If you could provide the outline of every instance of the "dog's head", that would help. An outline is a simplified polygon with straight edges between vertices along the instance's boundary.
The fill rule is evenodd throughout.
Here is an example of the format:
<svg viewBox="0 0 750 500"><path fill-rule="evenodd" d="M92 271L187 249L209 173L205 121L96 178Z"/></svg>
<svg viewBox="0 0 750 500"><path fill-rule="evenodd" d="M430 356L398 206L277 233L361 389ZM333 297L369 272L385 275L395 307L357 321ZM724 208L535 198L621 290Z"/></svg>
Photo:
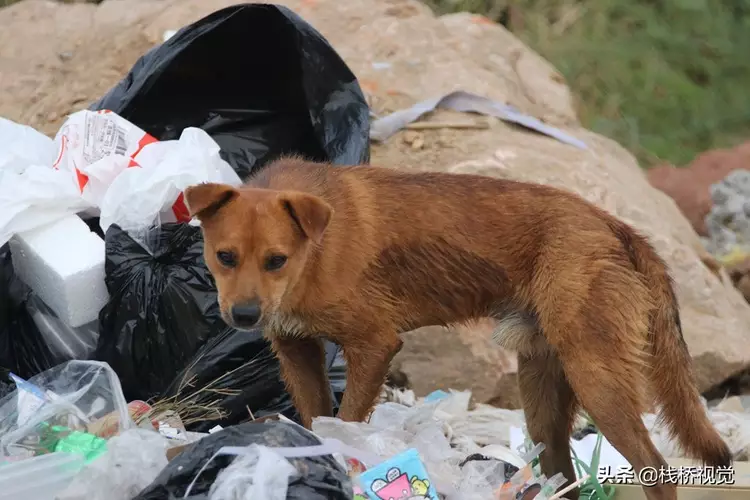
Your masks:
<svg viewBox="0 0 750 500"><path fill-rule="evenodd" d="M229 325L239 329L249 329L274 315L279 309L287 292L297 284L308 262L311 250L321 242L332 215L332 207L320 198L301 192L246 188L236 188L228 185L207 183L189 187L185 192L185 200L191 216L200 220L204 239L204 252L206 263L216 282L222 316Z"/></svg>

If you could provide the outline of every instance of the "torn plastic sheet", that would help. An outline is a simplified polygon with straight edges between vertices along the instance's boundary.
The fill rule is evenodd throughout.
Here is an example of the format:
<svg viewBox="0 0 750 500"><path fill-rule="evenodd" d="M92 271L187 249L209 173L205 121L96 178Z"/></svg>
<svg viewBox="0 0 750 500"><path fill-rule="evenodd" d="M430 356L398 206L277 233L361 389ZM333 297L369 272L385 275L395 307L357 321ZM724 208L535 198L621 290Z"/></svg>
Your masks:
<svg viewBox="0 0 750 500"><path fill-rule="evenodd" d="M569 135L554 127L545 124L538 119L522 113L513 107L475 94L463 91L456 91L441 97L423 101L409 108L403 109L377 119L371 123L370 136L373 141L384 141L407 125L417 120L423 115L436 109L448 109L460 112L473 112L495 117L506 121L514 123L556 139L564 143L583 149L588 149L585 143L578 139Z"/></svg>

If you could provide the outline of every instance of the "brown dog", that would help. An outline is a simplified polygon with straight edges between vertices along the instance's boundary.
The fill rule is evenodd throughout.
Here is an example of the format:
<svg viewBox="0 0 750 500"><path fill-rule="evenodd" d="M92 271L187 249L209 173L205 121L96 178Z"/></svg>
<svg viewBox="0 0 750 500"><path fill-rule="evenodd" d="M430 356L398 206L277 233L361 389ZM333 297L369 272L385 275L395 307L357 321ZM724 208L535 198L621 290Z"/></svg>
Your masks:
<svg viewBox="0 0 750 500"><path fill-rule="evenodd" d="M494 336L503 346L518 351L519 380L530 437L547 445L541 461L545 475L561 472L570 480L575 477L568 444L574 416L582 406L607 438L636 469L666 466L641 420L641 414L653 400L661 404L664 417L686 452L712 466L730 466L732 455L705 415L691 372L691 360L682 335L676 298L666 266L646 240L625 224L574 194L544 186L470 175L410 173L375 167L334 167L291 158L273 162L241 188L215 184L194 185L185 192L189 210L202 222L206 262L216 281L222 314L227 323L241 329L261 324L280 361L283 377L306 427L317 416L332 414L321 338L341 344L348 367L347 385L339 415L345 421L363 421L371 411L392 359L402 346L399 333L429 325L448 325L488 316L500 320ZM674 484L660 484L645 490L649 499L676 499Z"/></svg>

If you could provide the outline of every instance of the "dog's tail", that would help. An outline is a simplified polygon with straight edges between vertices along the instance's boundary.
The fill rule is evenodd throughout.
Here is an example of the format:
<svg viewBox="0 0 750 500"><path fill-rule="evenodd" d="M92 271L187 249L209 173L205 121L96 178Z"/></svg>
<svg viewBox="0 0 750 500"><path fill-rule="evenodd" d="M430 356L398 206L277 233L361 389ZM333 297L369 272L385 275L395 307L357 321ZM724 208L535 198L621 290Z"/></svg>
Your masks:
<svg viewBox="0 0 750 500"><path fill-rule="evenodd" d="M646 239L623 224L617 224L613 229L627 251L637 272L641 274L651 293L655 302L649 325L649 342L651 349L651 382L654 394L661 406L660 416L684 450L691 457L702 460L705 465L716 467L730 466L732 459L731 452L710 421L702 404L692 371L692 361L682 333L681 323L674 286L666 264Z"/></svg>

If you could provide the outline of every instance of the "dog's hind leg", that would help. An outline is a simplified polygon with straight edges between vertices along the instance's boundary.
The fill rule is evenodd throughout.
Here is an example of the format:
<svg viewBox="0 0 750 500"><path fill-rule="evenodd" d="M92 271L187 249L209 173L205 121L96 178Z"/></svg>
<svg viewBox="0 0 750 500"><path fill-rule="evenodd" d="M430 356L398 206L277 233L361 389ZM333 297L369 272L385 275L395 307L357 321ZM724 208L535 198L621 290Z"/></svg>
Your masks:
<svg viewBox="0 0 750 500"><path fill-rule="evenodd" d="M578 407L578 404L572 389L568 383L559 360L550 349L542 351L518 354L518 379L529 436L535 443L545 443L545 449L540 457L543 472L548 478L557 473L562 473L570 484L576 479L571 459L570 446L570 437ZM566 494L566 498L577 500L580 492L576 489Z"/></svg>
<svg viewBox="0 0 750 500"><path fill-rule="evenodd" d="M540 304L540 318L542 330L559 357L567 379L581 405L588 413L604 436L633 466L636 476L641 481L655 484L643 485L648 500L677 500L675 484L663 483L660 473L667 464L654 445L642 420L642 413L651 397L648 381L651 360L648 345L649 315L652 309L648 291L636 277L619 266L605 265L589 276L585 293L564 295L564 290L546 290L551 295L570 297L567 303L550 301Z"/></svg>
<svg viewBox="0 0 750 500"><path fill-rule="evenodd" d="M647 498L651 500L677 500L675 484L664 484L661 473L667 464L652 442L641 416L640 393L646 388L633 380L624 380L618 370L610 370L606 356L595 357L591 355L598 351L590 346L580 346L581 356L570 355L563 357L563 363L567 377L583 407L588 413L604 436L628 461L634 468L635 476L644 486ZM615 351L619 348L613 346L609 348ZM648 482L658 483L653 485L643 484Z"/></svg>

